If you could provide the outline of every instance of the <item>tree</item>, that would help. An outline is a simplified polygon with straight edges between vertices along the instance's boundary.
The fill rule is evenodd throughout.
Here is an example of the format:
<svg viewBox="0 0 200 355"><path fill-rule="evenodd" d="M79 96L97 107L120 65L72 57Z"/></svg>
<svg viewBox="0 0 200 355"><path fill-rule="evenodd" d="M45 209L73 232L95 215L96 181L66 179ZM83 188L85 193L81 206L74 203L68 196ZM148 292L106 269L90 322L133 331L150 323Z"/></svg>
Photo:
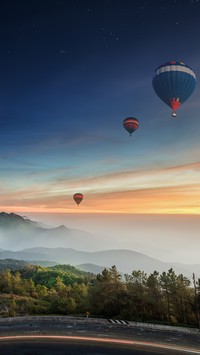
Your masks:
<svg viewBox="0 0 200 355"><path fill-rule="evenodd" d="M35 290L36 288L36 294L37 294L39 298L45 298L43 297L47 296L48 292L48 290L46 286L44 285L36 285Z"/></svg>
<svg viewBox="0 0 200 355"><path fill-rule="evenodd" d="M10 270L8 269L3 271L2 271L0 275L0 292L4 293L8 293L12 292L12 275Z"/></svg>
<svg viewBox="0 0 200 355"><path fill-rule="evenodd" d="M126 285L128 293L128 303L129 317L132 319L139 320L143 320L147 318L146 306L146 302L147 286L146 288L147 277L146 273L140 270L134 270L131 274L131 275L126 274L125 277Z"/></svg>
<svg viewBox="0 0 200 355"><path fill-rule="evenodd" d="M124 300L126 293L126 288L125 284L121 280L121 275L117 270L116 266L113 266L109 269L103 269L102 274L98 274L96 281L90 288L90 298L91 310L93 314L109 317L120 317L123 312L124 306Z"/></svg>
<svg viewBox="0 0 200 355"><path fill-rule="evenodd" d="M158 320L160 321L164 319L163 311L163 307L162 296L161 287L159 281L159 272L155 271L149 275L147 279L146 284L148 292L147 298L146 299L148 312L150 317L150 320Z"/></svg>
<svg viewBox="0 0 200 355"><path fill-rule="evenodd" d="M22 281L20 272L18 271L14 274L13 274L11 279L12 281L12 291L14 294L18 294L19 295L23 293Z"/></svg>
<svg viewBox="0 0 200 355"><path fill-rule="evenodd" d="M10 317L14 317L16 314L16 303L14 299L15 298L11 298L9 304L8 312L9 316Z"/></svg>
<svg viewBox="0 0 200 355"><path fill-rule="evenodd" d="M89 304L88 293L88 286L84 283L80 284L74 283L71 290L71 295L75 301L77 306L75 310L79 313L84 313L89 310L90 306Z"/></svg>
<svg viewBox="0 0 200 355"><path fill-rule="evenodd" d="M191 307L191 293L189 288L190 284L190 280L185 277L181 274L177 276L172 268L166 273L164 271L160 277L160 283L162 290L166 296L167 306L167 318L170 323L173 322L177 323L188 324L191 317L190 314L192 310Z"/></svg>

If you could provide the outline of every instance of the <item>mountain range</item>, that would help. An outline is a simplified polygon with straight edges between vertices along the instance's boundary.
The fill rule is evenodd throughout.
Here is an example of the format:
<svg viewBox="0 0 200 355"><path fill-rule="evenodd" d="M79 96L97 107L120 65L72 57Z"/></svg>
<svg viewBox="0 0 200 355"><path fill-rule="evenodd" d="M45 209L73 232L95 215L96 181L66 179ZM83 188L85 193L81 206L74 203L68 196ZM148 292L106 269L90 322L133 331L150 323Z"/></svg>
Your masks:
<svg viewBox="0 0 200 355"><path fill-rule="evenodd" d="M80 248L84 251L84 244L89 245L94 245L96 239L94 235L84 231L76 229L71 229L63 225L61 225L55 228L51 228L35 221L33 221L25 217L23 217L14 213L10 213L0 212L0 247L3 249L8 249L14 251L26 248L37 247L45 247L47 246L52 248L56 247L73 248ZM84 242L87 240L87 243Z"/></svg>
<svg viewBox="0 0 200 355"><path fill-rule="evenodd" d="M178 273L191 278L193 271L197 277L200 277L200 265L193 265L174 263L173 262L167 263L140 253L129 250L107 250L96 252L87 252L75 250L71 248L49 248L39 247L35 248L30 248L19 251L11 251L5 250L0 252L0 259L13 259L29 261L30 263L39 264L41 265L41 262L56 264L69 264L78 267L83 270L94 273L99 273L106 267L108 268L115 264L121 273L130 273L134 270L142 270L148 274L156 270L161 273L164 271L168 271L171 267Z"/></svg>
<svg viewBox="0 0 200 355"><path fill-rule="evenodd" d="M193 272L200 278L200 265L191 265L172 262L165 262L134 251L125 249L96 251L91 252L87 251L82 251L74 249L73 245L83 245L83 238L93 239L95 237L91 234L83 231L70 229L64 226L60 226L56 228L48 228L36 222L12 213L8 214L3 211L0 215L0 259L14 259L23 260L36 263L43 262L51 262L59 264L68 264L79 267L86 271L97 273L101 272L103 268L116 265L119 271L123 273L130 273L134 270L141 270L149 274L155 270L159 272L167 271L172 267L178 274L182 274L188 277L192 277ZM55 240L57 246L55 248Z"/></svg>

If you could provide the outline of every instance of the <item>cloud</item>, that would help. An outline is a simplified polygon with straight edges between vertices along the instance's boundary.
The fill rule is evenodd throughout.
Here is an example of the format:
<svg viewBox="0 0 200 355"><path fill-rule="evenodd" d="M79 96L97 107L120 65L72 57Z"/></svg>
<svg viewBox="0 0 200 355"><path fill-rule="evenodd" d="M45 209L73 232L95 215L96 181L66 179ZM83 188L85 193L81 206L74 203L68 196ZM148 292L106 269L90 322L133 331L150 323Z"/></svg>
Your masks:
<svg viewBox="0 0 200 355"><path fill-rule="evenodd" d="M49 172L50 177L43 172L39 173L27 182L25 177L22 181L17 181L11 186L8 184L1 182L1 208L4 209L10 206L24 211L28 208L29 211L74 211L75 206L72 195L76 192L82 192L84 195L84 200L81 205L80 213L85 212L144 213L200 213L200 162L194 162L189 164L159 168L159 167L149 170L142 169L138 170L122 171L100 175L89 176L82 179L72 177L70 172L64 169L53 170Z"/></svg>

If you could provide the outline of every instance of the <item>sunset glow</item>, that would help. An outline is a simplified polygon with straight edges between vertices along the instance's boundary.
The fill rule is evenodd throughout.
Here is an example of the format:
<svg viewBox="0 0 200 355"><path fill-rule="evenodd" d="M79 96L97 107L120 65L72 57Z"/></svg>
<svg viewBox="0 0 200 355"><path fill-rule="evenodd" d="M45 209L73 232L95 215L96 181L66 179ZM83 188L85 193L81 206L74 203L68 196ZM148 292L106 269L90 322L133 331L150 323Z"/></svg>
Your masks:
<svg viewBox="0 0 200 355"><path fill-rule="evenodd" d="M25 182L17 189L14 187L9 186L9 182L5 182L1 198L1 209L7 212L14 210L16 212L48 212L61 213L65 212L90 213L131 213L186 214L200 214L200 162L191 164L146 170L140 170L112 173L76 180L68 179L61 175L60 181L54 180L48 183L41 185L34 185L30 180L25 189ZM75 205L72 197L77 188L84 193L84 199L79 208Z"/></svg>

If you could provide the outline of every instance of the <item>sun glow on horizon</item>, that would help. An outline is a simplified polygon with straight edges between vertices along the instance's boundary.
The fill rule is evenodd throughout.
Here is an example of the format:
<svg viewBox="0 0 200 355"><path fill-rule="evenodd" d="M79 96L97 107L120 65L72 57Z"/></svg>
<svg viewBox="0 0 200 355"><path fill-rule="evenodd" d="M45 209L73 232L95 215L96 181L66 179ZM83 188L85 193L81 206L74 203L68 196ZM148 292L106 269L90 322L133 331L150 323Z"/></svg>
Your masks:
<svg viewBox="0 0 200 355"><path fill-rule="evenodd" d="M2 187L1 202L0 209L7 212L23 212L76 213L95 213L150 214L200 214L200 162L195 163L164 167L155 167L151 169L145 169L131 170L123 172L111 173L100 175L89 176L82 179L75 180L64 177L59 180L53 179L36 186L31 180L22 186L17 186L9 185L9 181L6 181ZM83 193L84 197L79 207L75 203L73 199L73 195L77 191Z"/></svg>
<svg viewBox="0 0 200 355"><path fill-rule="evenodd" d="M44 200L42 206L39 201L34 201L34 205L31 200L27 204L3 205L0 206L1 211L23 213L29 212L48 213L71 213L84 214L88 213L93 214L95 213L100 214L118 214L116 213L125 214L175 214L200 215L200 195L196 193L196 189L184 185L184 187L136 190L131 191L100 194L84 194L84 198L79 207L75 204L71 196L66 196L65 199L56 198Z"/></svg>

